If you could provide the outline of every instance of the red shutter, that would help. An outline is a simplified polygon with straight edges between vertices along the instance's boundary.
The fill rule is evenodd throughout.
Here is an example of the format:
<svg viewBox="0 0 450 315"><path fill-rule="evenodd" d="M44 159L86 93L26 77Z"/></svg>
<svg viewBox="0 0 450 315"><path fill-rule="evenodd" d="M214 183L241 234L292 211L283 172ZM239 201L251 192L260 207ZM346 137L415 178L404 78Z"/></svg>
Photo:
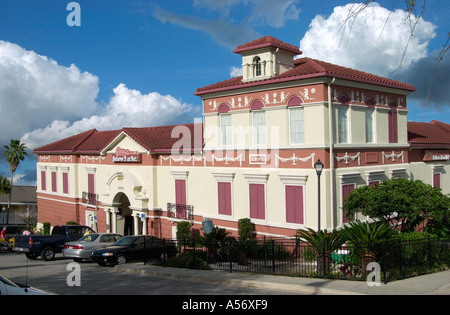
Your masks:
<svg viewBox="0 0 450 315"><path fill-rule="evenodd" d="M64 194L68 194L68 173L63 173L63 192Z"/></svg>
<svg viewBox="0 0 450 315"><path fill-rule="evenodd" d="M303 215L303 186L286 186L286 222L293 223L304 224Z"/></svg>
<svg viewBox="0 0 450 315"><path fill-rule="evenodd" d="M398 141L398 131L397 112L395 109L391 109L388 113L388 118L389 138L389 142L392 143L397 143Z"/></svg>
<svg viewBox="0 0 450 315"><path fill-rule="evenodd" d="M51 174L52 180L52 190L53 192L57 192L57 174L56 172L52 172Z"/></svg>
<svg viewBox="0 0 450 315"><path fill-rule="evenodd" d="M185 180L175 180L175 184L176 200L176 204L182 205L186 205L186 185Z"/></svg>
<svg viewBox="0 0 450 315"><path fill-rule="evenodd" d="M219 182L218 185L218 189L219 209L219 214L227 215L231 215L231 183L225 182Z"/></svg>
<svg viewBox="0 0 450 315"><path fill-rule="evenodd" d="M95 194L95 179L94 174L88 174L88 193L91 194Z"/></svg>
<svg viewBox="0 0 450 315"><path fill-rule="evenodd" d="M265 219L265 201L264 188L264 184L249 184L250 196L250 217L256 219Z"/></svg>
<svg viewBox="0 0 450 315"><path fill-rule="evenodd" d="M42 190L46 190L46 173L45 171L41 171L41 188Z"/></svg>
<svg viewBox="0 0 450 315"><path fill-rule="evenodd" d="M342 189L343 194L342 192L343 207L345 204L345 197L346 199L349 195L351 191L355 189L355 185L353 184L349 184L348 185L344 185L343 184ZM353 219L349 220L345 215L346 214L344 210L343 212L343 221L344 223L349 222L355 220Z"/></svg>
<svg viewBox="0 0 450 315"><path fill-rule="evenodd" d="M433 187L439 187L440 189L440 173L437 173L433 174Z"/></svg>

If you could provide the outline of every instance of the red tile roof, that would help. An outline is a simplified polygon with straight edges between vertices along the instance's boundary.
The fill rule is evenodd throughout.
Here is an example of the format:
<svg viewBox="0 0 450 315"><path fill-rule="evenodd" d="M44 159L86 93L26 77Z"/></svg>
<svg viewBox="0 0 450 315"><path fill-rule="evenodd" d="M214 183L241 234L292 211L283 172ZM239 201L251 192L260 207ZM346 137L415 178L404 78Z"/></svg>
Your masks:
<svg viewBox="0 0 450 315"><path fill-rule="evenodd" d="M200 95L209 93L236 89L254 86L277 83L287 81L306 79L316 77L324 77L335 78L393 88L410 91L417 90L411 85L364 72L305 57L294 60L294 68L272 78L263 80L244 83L242 81L242 76L237 77L197 89L194 95Z"/></svg>
<svg viewBox="0 0 450 315"><path fill-rule="evenodd" d="M252 50L259 48L268 47L273 47L288 51L297 54L297 55L302 53L296 46L286 43L282 41L271 36L267 36L260 38L251 42L239 46L232 52L237 53Z"/></svg>
<svg viewBox="0 0 450 315"><path fill-rule="evenodd" d="M408 130L408 140L411 146L437 146L450 147L450 125L439 121L434 120L430 123L416 122L408 122L407 126Z"/></svg>
<svg viewBox="0 0 450 315"><path fill-rule="evenodd" d="M63 139L41 147L34 149L32 153L41 154L100 154L119 134L123 132L134 140L144 148L150 152L165 152L170 151L177 142L187 144L187 142L181 141L182 137L181 133L185 132L189 135L190 147L184 149L201 150L203 145L202 124L187 124L183 125L162 126L143 128L133 128L125 127L119 130L103 131L98 131L94 129ZM195 131L199 130L199 139L194 142Z"/></svg>

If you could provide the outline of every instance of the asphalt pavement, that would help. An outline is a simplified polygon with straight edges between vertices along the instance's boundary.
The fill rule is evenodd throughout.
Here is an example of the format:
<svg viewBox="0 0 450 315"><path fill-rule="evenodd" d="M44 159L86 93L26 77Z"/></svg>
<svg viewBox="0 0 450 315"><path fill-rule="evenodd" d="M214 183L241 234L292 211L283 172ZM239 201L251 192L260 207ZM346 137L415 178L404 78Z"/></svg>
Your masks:
<svg viewBox="0 0 450 315"><path fill-rule="evenodd" d="M377 282L375 277L370 282L362 281L338 280L267 275L239 272L217 271L164 267L140 263L128 263L124 265L119 265L114 267L114 272L122 272L173 279L181 279L187 281L208 283L234 286L269 289L301 294L322 295L450 295L450 270L390 282L386 284Z"/></svg>

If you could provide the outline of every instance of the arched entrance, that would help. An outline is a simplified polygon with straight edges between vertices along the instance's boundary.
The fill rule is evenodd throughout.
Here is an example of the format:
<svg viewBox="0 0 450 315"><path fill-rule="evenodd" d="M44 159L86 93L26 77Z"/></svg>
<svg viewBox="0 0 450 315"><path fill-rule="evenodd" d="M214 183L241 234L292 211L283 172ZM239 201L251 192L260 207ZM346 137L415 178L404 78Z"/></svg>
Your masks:
<svg viewBox="0 0 450 315"><path fill-rule="evenodd" d="M132 217L132 211L130 208L130 202L127 196L124 193L120 192L114 197L114 204L118 204L118 208L116 224L116 232L123 235L134 235L134 221Z"/></svg>

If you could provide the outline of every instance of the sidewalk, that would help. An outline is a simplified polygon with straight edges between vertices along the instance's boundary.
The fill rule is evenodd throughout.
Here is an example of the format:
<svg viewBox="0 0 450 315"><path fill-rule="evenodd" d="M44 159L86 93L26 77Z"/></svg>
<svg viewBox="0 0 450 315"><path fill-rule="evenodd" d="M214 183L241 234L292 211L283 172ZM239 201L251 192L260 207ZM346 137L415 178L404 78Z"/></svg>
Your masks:
<svg viewBox="0 0 450 315"><path fill-rule="evenodd" d="M300 294L325 295L359 295L363 294L368 295L450 295L450 270L432 274L395 281L385 284L381 283L380 286L370 286L364 281L330 280L322 279L266 275L237 272L232 273L225 271L210 271L156 266L152 265L145 265L142 263L129 263L129 264L114 266L113 272L125 272L149 276L173 279L179 279L188 281L209 283L233 286L259 288L292 292Z"/></svg>

